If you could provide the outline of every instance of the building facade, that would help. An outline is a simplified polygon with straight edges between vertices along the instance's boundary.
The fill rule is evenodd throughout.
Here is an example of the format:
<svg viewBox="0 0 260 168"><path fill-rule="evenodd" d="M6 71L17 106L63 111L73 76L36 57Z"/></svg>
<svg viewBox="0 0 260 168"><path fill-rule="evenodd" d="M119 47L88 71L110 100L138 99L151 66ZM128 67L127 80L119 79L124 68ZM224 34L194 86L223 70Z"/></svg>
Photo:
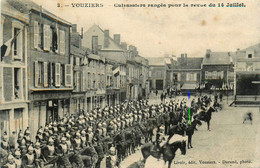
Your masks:
<svg viewBox="0 0 260 168"><path fill-rule="evenodd" d="M227 89L231 91L234 87L234 68L233 53L229 52L211 52L211 50L207 50L207 51L204 58L203 59L201 67L202 71L201 72L201 84L205 85L205 89L208 90L215 90L213 91L219 90L223 90Z"/></svg>
<svg viewBox="0 0 260 168"><path fill-rule="evenodd" d="M238 101L243 101L259 103L260 101L260 48L260 44L256 44L245 49L241 50L238 49L235 53L235 76L234 74L235 80L235 85L234 94L236 98L236 103L240 102Z"/></svg>
<svg viewBox="0 0 260 168"><path fill-rule="evenodd" d="M54 15L37 5L30 2L31 6L24 6L30 14L29 30L28 39L30 39L28 45L28 70L30 73L30 78L28 78L29 100L29 124L32 134L35 134L37 130L40 126L45 126L46 123L57 121L65 115L70 115L71 109L71 95L73 88L73 65L70 61L70 36L71 24L68 22Z"/></svg>
<svg viewBox="0 0 260 168"><path fill-rule="evenodd" d="M28 42L29 16L19 11L6 1L1 1L1 45L6 44L7 48L3 55L1 55L0 68L0 124L1 136L5 130L9 136L12 131L20 132L18 130L25 130L28 124L28 97L27 78L28 80L27 71L27 61L28 53L27 46ZM7 43L13 41L13 44Z"/></svg>
<svg viewBox="0 0 260 168"><path fill-rule="evenodd" d="M182 90L183 92L191 91L189 92L195 91L199 88L201 79L200 80L201 70L201 65L203 58L188 58L186 52L185 54L181 54L181 57L177 58L177 62L172 61L173 65L172 64L171 69L168 70L170 82L170 88L172 88L175 90Z"/></svg>
<svg viewBox="0 0 260 168"><path fill-rule="evenodd" d="M166 72L168 68L167 64L166 66L165 58L163 57L149 57L151 58L147 58L149 62L149 74L150 90L155 91L155 90L159 90L164 91L162 90L166 89Z"/></svg>

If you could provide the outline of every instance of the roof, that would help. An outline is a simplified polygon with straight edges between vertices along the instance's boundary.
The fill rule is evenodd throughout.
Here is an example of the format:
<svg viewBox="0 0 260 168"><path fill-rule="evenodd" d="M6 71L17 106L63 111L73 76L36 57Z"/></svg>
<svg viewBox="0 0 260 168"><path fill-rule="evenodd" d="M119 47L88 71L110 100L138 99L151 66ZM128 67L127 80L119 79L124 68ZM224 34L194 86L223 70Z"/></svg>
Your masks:
<svg viewBox="0 0 260 168"><path fill-rule="evenodd" d="M149 62L149 66L165 66L166 65L164 57L149 57L151 58L147 58Z"/></svg>
<svg viewBox="0 0 260 168"><path fill-rule="evenodd" d="M41 6L37 4L30 0L3 0L6 1L17 10L21 12L21 13L28 14L29 14L31 9L32 9L39 12L41 11ZM45 9L42 8L42 13L48 16L53 19L68 25L72 25L71 23L59 17Z"/></svg>
<svg viewBox="0 0 260 168"><path fill-rule="evenodd" d="M242 51L246 51L251 50L255 51L255 53L260 53L260 43L259 43L255 45L254 45L242 50Z"/></svg>
<svg viewBox="0 0 260 168"><path fill-rule="evenodd" d="M1 3L1 14L3 14L11 17L20 21L27 23L29 23L29 15L22 13L11 5L5 0L2 0Z"/></svg>
<svg viewBox="0 0 260 168"><path fill-rule="evenodd" d="M85 56L86 50L85 50L81 48L79 48L73 45L71 45L71 53L75 55L84 57Z"/></svg>
<svg viewBox="0 0 260 168"><path fill-rule="evenodd" d="M205 58L204 56L202 63L204 65L223 65L230 64L232 63L232 59L231 54L230 52L210 52L210 54L208 58L205 54Z"/></svg>
<svg viewBox="0 0 260 168"><path fill-rule="evenodd" d="M184 58L180 57L178 58L177 59L177 63L174 67L173 65L173 69L201 69L201 64L203 60L203 58Z"/></svg>

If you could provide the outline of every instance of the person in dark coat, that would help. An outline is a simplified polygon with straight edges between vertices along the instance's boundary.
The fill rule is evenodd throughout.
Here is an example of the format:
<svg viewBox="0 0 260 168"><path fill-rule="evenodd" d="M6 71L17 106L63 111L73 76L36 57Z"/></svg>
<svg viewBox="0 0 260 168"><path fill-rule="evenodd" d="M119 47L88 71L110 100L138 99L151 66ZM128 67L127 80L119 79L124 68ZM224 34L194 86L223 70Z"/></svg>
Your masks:
<svg viewBox="0 0 260 168"><path fill-rule="evenodd" d="M161 102L163 102L164 98L164 94L162 92L161 97Z"/></svg>
<svg viewBox="0 0 260 168"><path fill-rule="evenodd" d="M104 152L103 147L100 141L101 140L97 140L94 145L94 147L98 155L98 159L96 164L96 168L100 168L101 161L103 160L104 156Z"/></svg>

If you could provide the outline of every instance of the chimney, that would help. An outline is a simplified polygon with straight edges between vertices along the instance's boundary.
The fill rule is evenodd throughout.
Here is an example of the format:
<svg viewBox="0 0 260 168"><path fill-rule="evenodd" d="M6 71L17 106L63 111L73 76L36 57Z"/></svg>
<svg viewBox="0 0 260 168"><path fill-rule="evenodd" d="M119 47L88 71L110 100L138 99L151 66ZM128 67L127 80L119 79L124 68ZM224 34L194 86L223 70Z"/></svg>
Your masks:
<svg viewBox="0 0 260 168"><path fill-rule="evenodd" d="M108 48L109 46L109 30L104 30L104 48Z"/></svg>
<svg viewBox="0 0 260 168"><path fill-rule="evenodd" d="M81 36L80 34L82 40L83 38L83 26L81 29Z"/></svg>
<svg viewBox="0 0 260 168"><path fill-rule="evenodd" d="M206 51L206 58L209 58L210 56L211 51L212 50L208 49Z"/></svg>
<svg viewBox="0 0 260 168"><path fill-rule="evenodd" d="M120 34L114 34L114 40L117 45L120 45Z"/></svg>
<svg viewBox="0 0 260 168"><path fill-rule="evenodd" d="M77 24L73 24L72 27L72 31L73 33L77 32Z"/></svg>
<svg viewBox="0 0 260 168"><path fill-rule="evenodd" d="M124 50L127 50L127 46L126 42L122 42L121 44L121 48Z"/></svg>

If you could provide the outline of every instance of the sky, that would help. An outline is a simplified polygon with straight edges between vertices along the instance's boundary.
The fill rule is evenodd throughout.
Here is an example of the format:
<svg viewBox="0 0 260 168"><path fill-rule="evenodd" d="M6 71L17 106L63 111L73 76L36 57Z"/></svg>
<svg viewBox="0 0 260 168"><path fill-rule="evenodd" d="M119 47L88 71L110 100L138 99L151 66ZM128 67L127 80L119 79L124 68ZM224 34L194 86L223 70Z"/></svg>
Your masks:
<svg viewBox="0 0 260 168"><path fill-rule="evenodd" d="M190 5L192 4L229 3L238 2L233 0L32 0L41 5L46 9L58 16L74 24L78 24L78 31L82 26L85 31L94 24L98 25L104 30L109 29L111 38L115 34L121 34L121 41L136 46L141 56L148 57L162 57L166 54L180 56L181 53L187 53L189 57L204 57L207 48L212 50L210 51L223 52L236 51L237 48L243 49L260 42L260 0L240 0L239 2L244 2L246 7L231 8L205 7L188 7L156 8L115 8L114 4L154 4L181 4L185 3ZM101 3L105 6L101 8L75 8L71 7L71 3ZM57 3L64 5L70 5L70 7L64 7L58 8Z"/></svg>

